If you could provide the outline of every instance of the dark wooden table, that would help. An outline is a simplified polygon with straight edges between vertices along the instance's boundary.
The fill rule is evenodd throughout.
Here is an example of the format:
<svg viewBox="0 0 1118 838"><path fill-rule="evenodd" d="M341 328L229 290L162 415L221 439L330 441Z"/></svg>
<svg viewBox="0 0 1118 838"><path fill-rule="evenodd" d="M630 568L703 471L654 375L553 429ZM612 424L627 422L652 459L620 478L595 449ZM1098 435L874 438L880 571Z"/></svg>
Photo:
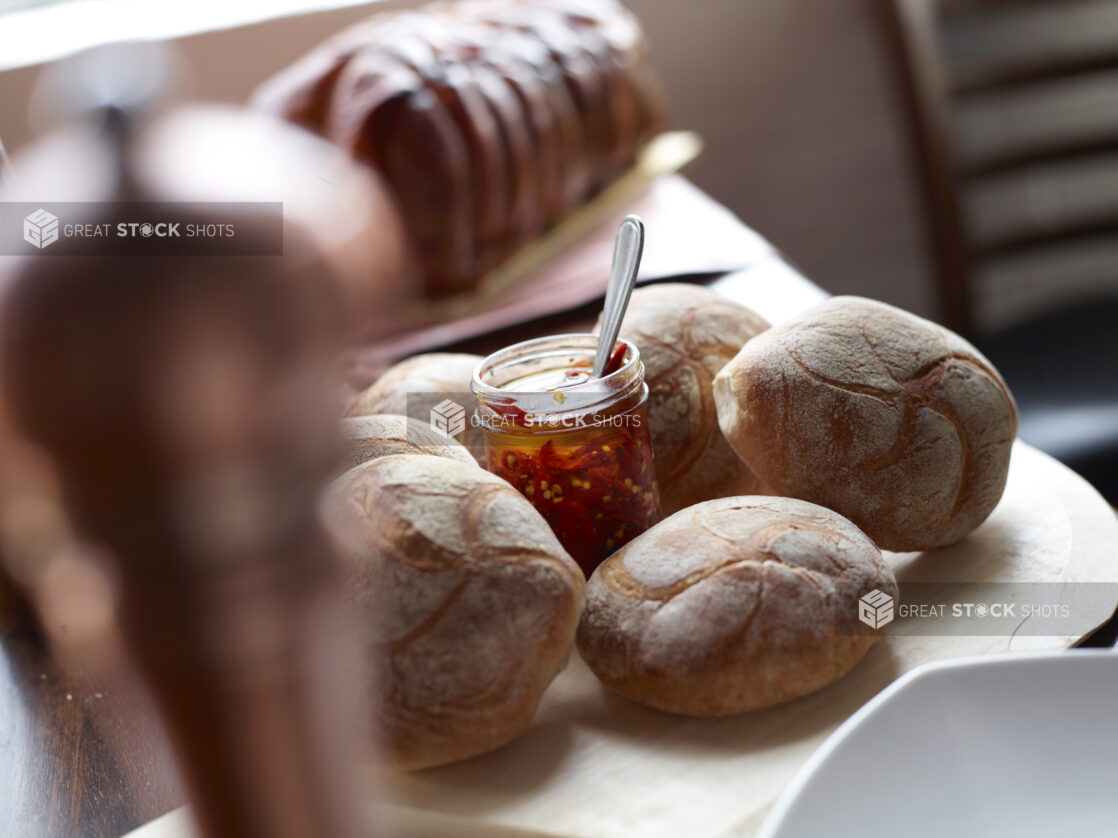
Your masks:
<svg viewBox="0 0 1118 838"><path fill-rule="evenodd" d="M0 608L0 838L115 838L183 804L185 797L167 745L150 706L134 677L126 671L105 679L70 677L54 665L29 616L10 604ZM775 322L826 296L771 249L744 270L722 277L690 277L750 306ZM441 348L483 354L514 341L545 334L589 330L601 306L597 299L572 310L494 331ZM1113 646L1118 627L1113 619L1083 645Z"/></svg>

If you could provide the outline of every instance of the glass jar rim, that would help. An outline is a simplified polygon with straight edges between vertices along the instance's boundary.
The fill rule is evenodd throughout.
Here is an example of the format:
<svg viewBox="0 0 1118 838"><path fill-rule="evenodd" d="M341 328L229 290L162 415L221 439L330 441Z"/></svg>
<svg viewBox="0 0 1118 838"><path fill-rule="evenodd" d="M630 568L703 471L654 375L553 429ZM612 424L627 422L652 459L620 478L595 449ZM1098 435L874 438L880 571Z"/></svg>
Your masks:
<svg viewBox="0 0 1118 838"><path fill-rule="evenodd" d="M624 395L636 387L643 386L644 371L638 348L631 340L619 337L618 342L627 346L622 366L612 374L551 390L513 390L485 381L486 374L573 355L587 356L591 363L599 341L599 336L591 333L569 333L531 339L512 344L488 355L474 369L471 385L474 394L481 403L535 407L537 413L580 410L597 407ZM570 364L558 363L550 369L569 368ZM563 393L561 400L554 400L557 392Z"/></svg>

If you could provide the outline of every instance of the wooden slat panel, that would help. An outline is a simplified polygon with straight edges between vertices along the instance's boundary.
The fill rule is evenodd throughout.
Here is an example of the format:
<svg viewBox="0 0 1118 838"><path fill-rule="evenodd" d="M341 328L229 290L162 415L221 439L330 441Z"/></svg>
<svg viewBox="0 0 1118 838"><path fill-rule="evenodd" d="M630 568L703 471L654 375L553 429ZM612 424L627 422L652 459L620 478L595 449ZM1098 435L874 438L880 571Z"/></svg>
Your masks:
<svg viewBox="0 0 1118 838"><path fill-rule="evenodd" d="M1053 62L1079 57L1113 53L1118 45L1118 4L1113 0L1051 0L1007 9L1006 4L968 3L965 10L945 11L942 18L943 57L946 63L956 68L976 68L982 66L1012 65L1043 59Z"/></svg>
<svg viewBox="0 0 1118 838"><path fill-rule="evenodd" d="M970 98L954 107L954 137L963 176L985 175L1037 162L1047 158L1069 158L1118 148L1118 71L1031 86L1026 89Z"/></svg>
<svg viewBox="0 0 1118 838"><path fill-rule="evenodd" d="M1057 241L1062 238L1079 238L1118 231L1118 153L1083 160L1040 166L971 182L966 194L967 224L977 257L984 259Z"/></svg>
<svg viewBox="0 0 1118 838"><path fill-rule="evenodd" d="M979 259L990 259L1075 238L1086 238L1107 235L1118 235L1118 211L1104 216L1092 218L1076 218L1058 222L1046 227L1014 232L977 246L976 251Z"/></svg>
<svg viewBox="0 0 1118 838"><path fill-rule="evenodd" d="M981 65L951 69L949 76L949 86L953 94L959 96L974 95L1002 89L1018 87L1030 84L1098 72L1118 69L1118 43L1113 51L1070 56L1053 59L1044 57L1022 60L1016 63L1004 65Z"/></svg>
<svg viewBox="0 0 1118 838"><path fill-rule="evenodd" d="M962 170L965 177L982 177L1005 172L1040 163L1066 161L1103 154L1118 149L1118 131L1094 137L1072 137L1052 141L1048 144L1009 150L974 162L963 162Z"/></svg>
<svg viewBox="0 0 1118 838"><path fill-rule="evenodd" d="M1105 236L1061 242L988 261L977 270L973 299L975 327L980 331L993 332L1075 300L1118 295L1118 236Z"/></svg>

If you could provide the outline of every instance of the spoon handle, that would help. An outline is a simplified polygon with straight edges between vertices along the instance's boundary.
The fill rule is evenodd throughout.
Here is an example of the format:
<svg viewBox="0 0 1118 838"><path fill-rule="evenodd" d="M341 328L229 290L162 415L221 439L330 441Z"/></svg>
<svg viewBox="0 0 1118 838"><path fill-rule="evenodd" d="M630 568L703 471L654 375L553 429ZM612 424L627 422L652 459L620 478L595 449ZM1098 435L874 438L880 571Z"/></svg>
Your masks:
<svg viewBox="0 0 1118 838"><path fill-rule="evenodd" d="M601 331L593 368L593 378L600 378L614 347L629 300L636 281L643 252L645 233L644 223L637 215L629 215L621 223L618 231L604 307Z"/></svg>

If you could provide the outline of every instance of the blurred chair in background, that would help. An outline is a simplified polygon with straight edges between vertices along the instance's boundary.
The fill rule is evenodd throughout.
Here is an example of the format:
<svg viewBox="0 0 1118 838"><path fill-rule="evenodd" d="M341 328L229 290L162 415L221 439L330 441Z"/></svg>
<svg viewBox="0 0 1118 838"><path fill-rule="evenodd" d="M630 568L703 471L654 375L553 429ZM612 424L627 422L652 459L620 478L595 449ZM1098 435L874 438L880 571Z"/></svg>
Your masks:
<svg viewBox="0 0 1118 838"><path fill-rule="evenodd" d="M1118 2L1111 0L890 0L881 4L885 35L895 59L918 166L932 248L942 323L971 337L1004 374L1020 406L1020 436L1079 471L1114 503L1118 502Z"/></svg>

